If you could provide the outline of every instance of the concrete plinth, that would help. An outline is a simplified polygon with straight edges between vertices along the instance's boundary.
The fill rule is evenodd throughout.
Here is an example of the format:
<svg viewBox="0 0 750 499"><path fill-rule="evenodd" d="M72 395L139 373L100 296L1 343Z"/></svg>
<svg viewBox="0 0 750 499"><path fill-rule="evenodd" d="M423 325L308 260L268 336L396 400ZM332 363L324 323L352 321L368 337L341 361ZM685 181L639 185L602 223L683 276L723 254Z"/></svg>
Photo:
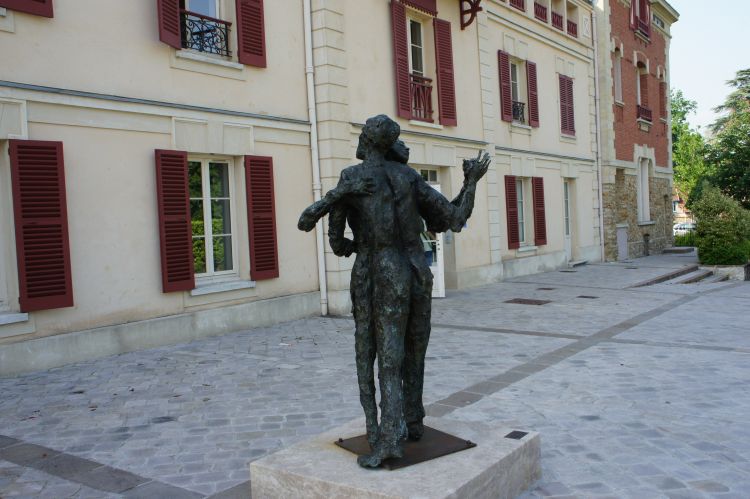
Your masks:
<svg viewBox="0 0 750 499"><path fill-rule="evenodd" d="M356 462L356 456L333 443L339 438L348 438L362 434L364 430L364 419L356 420L256 461L250 464L252 499L299 498L364 498L368 499L415 498L493 498L512 498L523 492L541 476L539 433L531 432L519 440L504 437L516 429L492 426L481 423L463 422L436 418L425 418L425 424L439 430L478 443L477 447L394 471L361 469Z"/></svg>

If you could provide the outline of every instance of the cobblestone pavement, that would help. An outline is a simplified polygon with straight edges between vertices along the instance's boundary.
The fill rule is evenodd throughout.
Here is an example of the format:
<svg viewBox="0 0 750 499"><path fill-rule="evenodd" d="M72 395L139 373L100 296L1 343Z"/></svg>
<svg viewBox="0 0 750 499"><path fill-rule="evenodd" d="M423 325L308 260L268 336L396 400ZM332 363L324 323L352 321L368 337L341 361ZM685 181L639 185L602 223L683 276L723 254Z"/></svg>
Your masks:
<svg viewBox="0 0 750 499"><path fill-rule="evenodd" d="M469 421L487 421L541 432L544 476L525 497L634 497L639 498L750 497L750 328L743 313L750 304L750 283L633 286L694 262L682 255L645 258L622 264L587 265L570 272L550 272L456 293L434 303L434 328L427 359L426 398L430 415ZM353 351L353 321L348 318L312 318L178 345L122 355L0 380L0 498L21 497L65 498L112 497L248 497L248 462L360 416ZM550 301L542 306L504 303L516 297Z"/></svg>

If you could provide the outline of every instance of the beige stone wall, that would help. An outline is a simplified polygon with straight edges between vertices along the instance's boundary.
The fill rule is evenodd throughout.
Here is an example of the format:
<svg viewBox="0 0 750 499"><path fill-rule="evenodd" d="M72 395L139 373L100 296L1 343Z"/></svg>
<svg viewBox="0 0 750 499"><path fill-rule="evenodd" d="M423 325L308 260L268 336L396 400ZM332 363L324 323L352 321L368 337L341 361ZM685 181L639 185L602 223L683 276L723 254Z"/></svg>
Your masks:
<svg viewBox="0 0 750 499"><path fill-rule="evenodd" d="M644 236L649 235L648 254L659 254L664 248L672 246L674 240L672 232L671 179L662 177L649 177L651 223L645 224L639 223L637 210L638 176L623 169L618 169L614 176L614 183L604 183L603 194L605 237L605 250L606 260L613 261L618 259L617 226L627 226L628 250L628 258L645 256Z"/></svg>

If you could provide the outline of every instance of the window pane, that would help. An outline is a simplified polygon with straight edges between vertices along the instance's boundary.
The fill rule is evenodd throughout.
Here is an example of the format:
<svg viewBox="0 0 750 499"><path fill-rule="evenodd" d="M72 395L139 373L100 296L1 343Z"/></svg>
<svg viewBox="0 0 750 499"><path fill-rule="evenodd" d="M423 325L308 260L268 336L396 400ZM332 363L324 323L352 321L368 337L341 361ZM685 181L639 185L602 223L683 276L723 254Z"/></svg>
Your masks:
<svg viewBox="0 0 750 499"><path fill-rule="evenodd" d="M231 234L231 224L230 201L228 200L211 201L212 231L214 235Z"/></svg>
<svg viewBox="0 0 750 499"><path fill-rule="evenodd" d="M228 164L224 163L210 163L209 167L210 183L210 194L212 198L229 197L229 171Z"/></svg>
<svg viewBox="0 0 750 499"><path fill-rule="evenodd" d="M191 161L188 163L189 173L189 196L192 198L202 198L202 187L201 164L200 162Z"/></svg>
<svg viewBox="0 0 750 499"><path fill-rule="evenodd" d="M214 272L233 270L233 261L231 236L221 236L213 238Z"/></svg>
<svg viewBox="0 0 750 499"><path fill-rule="evenodd" d="M519 242L525 242L525 224L524 201L524 197L523 180L516 180L517 202L518 216L519 238Z"/></svg>
<svg viewBox="0 0 750 499"><path fill-rule="evenodd" d="M515 64L511 64L511 86L512 100L518 102L519 100L518 78L517 65Z"/></svg>
<svg viewBox="0 0 750 499"><path fill-rule="evenodd" d="M192 234L195 236L201 236L205 234L203 204L203 200L191 200L190 203L191 214Z"/></svg>
<svg viewBox="0 0 750 499"><path fill-rule="evenodd" d="M205 243L205 239L201 237L194 237L193 240L194 266L194 270L195 274L201 274L206 273Z"/></svg>
<svg viewBox="0 0 750 499"><path fill-rule="evenodd" d="M422 32L421 28L422 28L421 24L415 21L410 21L411 38L411 42L413 45L422 46Z"/></svg>
<svg viewBox="0 0 750 499"><path fill-rule="evenodd" d="M189 0L187 3L187 7L190 11L206 15L212 17L217 17L216 6L216 0Z"/></svg>
<svg viewBox="0 0 750 499"><path fill-rule="evenodd" d="M418 74L423 75L422 49L420 47L412 46L412 68L413 72Z"/></svg>

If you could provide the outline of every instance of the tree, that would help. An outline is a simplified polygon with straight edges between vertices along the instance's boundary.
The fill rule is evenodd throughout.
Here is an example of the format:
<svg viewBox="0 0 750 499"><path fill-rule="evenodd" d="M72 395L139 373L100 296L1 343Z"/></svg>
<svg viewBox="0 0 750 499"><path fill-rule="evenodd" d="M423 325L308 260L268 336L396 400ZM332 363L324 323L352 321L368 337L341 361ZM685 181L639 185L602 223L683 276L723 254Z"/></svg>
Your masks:
<svg viewBox="0 0 750 499"><path fill-rule="evenodd" d="M696 102L686 98L681 90L673 89L671 95L672 135L672 143L674 179L678 191L684 194L689 194L702 179L711 175L711 166L704 161L706 146L703 136L697 131L691 128L687 118L689 114L694 113L697 107Z"/></svg>
<svg viewBox="0 0 750 499"><path fill-rule="evenodd" d="M737 72L737 77L727 83L736 89L730 93L724 104L715 109L725 113L711 126L716 133L708 148L707 160L712 166L711 182L746 208L750 208L750 69L746 69Z"/></svg>
<svg viewBox="0 0 750 499"><path fill-rule="evenodd" d="M750 252L750 212L742 208L738 202L722 193L719 189L710 185L706 180L701 183L701 194L693 203L693 211L698 221L696 235L698 252L701 263L713 265L739 265L747 263Z"/></svg>

